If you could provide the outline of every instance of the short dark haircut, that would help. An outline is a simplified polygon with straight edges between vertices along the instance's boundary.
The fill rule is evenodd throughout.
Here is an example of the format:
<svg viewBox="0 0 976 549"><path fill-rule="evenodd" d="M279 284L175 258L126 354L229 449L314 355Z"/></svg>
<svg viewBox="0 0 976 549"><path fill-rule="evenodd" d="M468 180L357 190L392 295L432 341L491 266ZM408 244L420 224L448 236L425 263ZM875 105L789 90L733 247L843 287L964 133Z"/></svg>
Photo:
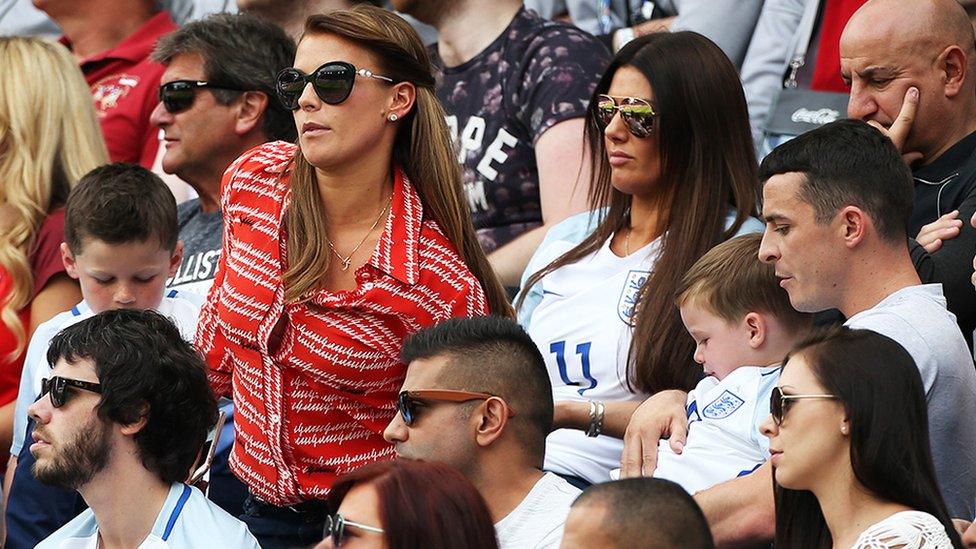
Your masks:
<svg viewBox="0 0 976 549"><path fill-rule="evenodd" d="M636 547L651 549L713 549L715 544L703 513L692 497L678 484L664 479L652 478L632 478L590 486L576 499L573 505L601 505L606 509L604 534L614 542L614 547L621 549Z"/></svg>
<svg viewBox="0 0 976 549"><path fill-rule="evenodd" d="M914 183L909 169L891 140L865 122L845 119L833 122L806 133L777 147L763 160L758 174L763 184L774 175L797 172L806 176L799 196L814 207L817 223L826 224L845 206L852 205L861 208L871 217L881 238L891 243L906 241L908 223L914 204Z"/></svg>
<svg viewBox="0 0 976 549"><path fill-rule="evenodd" d="M210 82L238 89L263 92L269 98L262 125L268 140L295 141L297 133L292 113L278 101L276 93L276 76L279 71L293 65L296 48L294 41L279 27L259 16L251 13L220 13L186 24L160 39L152 55L153 60L168 65L177 55L198 54L203 58L205 79ZM241 95L241 91L210 89L216 99L222 105L230 104Z"/></svg>
<svg viewBox="0 0 976 549"><path fill-rule="evenodd" d="M124 163L115 163L98 167L84 175L69 195L65 213L65 241L73 254L82 254L84 239L97 239L112 245L133 242L146 242L153 236L162 248L172 252L176 247L179 231L175 198L170 190L157 175L139 165Z"/></svg>
<svg viewBox="0 0 976 549"><path fill-rule="evenodd" d="M513 320L499 316L481 316L468 318L452 318L414 334L404 342L400 359L407 364L419 359L446 357L450 366L443 369L438 380L443 388L491 393L504 399L516 413L511 422L524 447L541 461L545 448L545 439L553 425L553 404L552 389L544 359L530 336Z"/></svg>
<svg viewBox="0 0 976 549"><path fill-rule="evenodd" d="M906 349L893 339L873 331L840 326L818 330L796 344L784 361L784 372L794 367L790 358L800 356L826 393L834 396L843 407L850 426L850 461L856 481L877 498L930 514L942 523L955 547L962 547L939 488L931 452L927 402L923 381L915 361ZM811 491L787 489L776 484L776 547L830 547L831 535L816 496Z"/></svg>
<svg viewBox="0 0 976 549"><path fill-rule="evenodd" d="M217 415L217 404L208 382L205 363L172 322L154 311L120 309L107 311L66 328L52 339L47 354L47 359L52 368L60 358L71 364L84 359L92 362L102 390L96 413L101 422L129 425L146 416L146 424L134 437L143 465L166 483L184 482Z"/></svg>

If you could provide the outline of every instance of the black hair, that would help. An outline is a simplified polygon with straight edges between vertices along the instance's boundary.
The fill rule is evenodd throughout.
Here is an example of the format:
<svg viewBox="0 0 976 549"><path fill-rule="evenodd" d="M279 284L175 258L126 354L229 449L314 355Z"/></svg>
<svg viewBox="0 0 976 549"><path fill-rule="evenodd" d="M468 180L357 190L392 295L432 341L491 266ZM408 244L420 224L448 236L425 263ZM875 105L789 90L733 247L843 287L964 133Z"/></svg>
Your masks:
<svg viewBox="0 0 976 549"><path fill-rule="evenodd" d="M120 244L132 242L147 242L152 236L158 241L160 248L172 252L176 247L179 231L175 198L170 190L157 175L139 165L126 163L113 163L96 168L84 175L69 196L65 211L65 240L73 255L82 253L85 239L97 239L109 244Z"/></svg>
<svg viewBox="0 0 976 549"><path fill-rule="evenodd" d="M834 327L817 331L798 343L784 360L785 370L791 357L801 356L827 394L835 395L844 408L850 424L850 460L857 482L878 498L931 514L943 524L955 548L963 548L938 487L931 455L926 398L921 377L913 357L897 342L888 337L869 330ZM819 504L812 491L783 489L774 480L776 507L776 546L794 548L830 548L832 539Z"/></svg>
<svg viewBox="0 0 976 549"><path fill-rule="evenodd" d="M545 439L553 425L553 404L552 389L544 359L530 336L513 320L499 316L477 316L479 317L449 319L414 334L405 341L401 353L401 361L407 364L419 359L446 357L451 367L443 369L437 381L446 388L490 393L503 398L516 413L511 422L526 449L538 458L540 467L545 448Z"/></svg>
<svg viewBox="0 0 976 549"><path fill-rule="evenodd" d="M217 404L208 382L205 363L172 322L154 311L120 309L103 312L64 329L52 339L47 354L47 359L52 368L60 358L71 364L83 359L92 362L102 390L96 412L100 421L127 425L135 423L145 416L146 424L134 437L143 465L166 483L184 482L217 415Z"/></svg>
<svg viewBox="0 0 976 549"><path fill-rule="evenodd" d="M876 129L862 121L845 119L833 122L799 136L777 147L761 162L759 176L763 184L773 176L793 172L802 173L805 177L799 193L801 198L813 206L818 224L828 223L844 206L853 205L865 211L874 222L881 238L892 243L906 241L909 220L914 204L914 185L911 172L893 143Z"/></svg>
<svg viewBox="0 0 976 549"><path fill-rule="evenodd" d="M294 141L297 137L293 114L278 101L276 94L276 77L278 72L292 65L296 49L294 41L278 26L259 16L249 13L219 13L184 25L160 39L152 55L153 60L168 65L177 55L198 54L203 58L205 79L213 83L241 90L258 91L268 96L268 102L263 118L263 130L269 141L277 140ZM219 104L226 105L237 99L244 92L232 90L210 89Z"/></svg>
<svg viewBox="0 0 976 549"><path fill-rule="evenodd" d="M601 505L606 511L603 517L607 524L604 533L608 539L613 540L615 548L628 549L639 547L650 549L713 549L714 544L709 527L702 511L691 496L679 485L669 480L654 478L632 478L590 486L573 502L573 507L580 505Z"/></svg>

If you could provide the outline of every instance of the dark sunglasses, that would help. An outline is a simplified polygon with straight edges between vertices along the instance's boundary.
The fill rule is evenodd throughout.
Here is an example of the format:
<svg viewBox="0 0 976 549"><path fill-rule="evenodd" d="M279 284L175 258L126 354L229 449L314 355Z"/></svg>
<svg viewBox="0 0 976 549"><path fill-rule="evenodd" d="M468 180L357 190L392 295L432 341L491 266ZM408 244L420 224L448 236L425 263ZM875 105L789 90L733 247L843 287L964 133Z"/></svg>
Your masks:
<svg viewBox="0 0 976 549"><path fill-rule="evenodd" d="M383 534L384 530L380 528L346 520L341 514L337 513L336 514L327 516L322 537L330 537L333 547L341 547L343 544L346 525L365 531Z"/></svg>
<svg viewBox="0 0 976 549"><path fill-rule="evenodd" d="M416 419L418 404L427 401L460 403L475 400L487 400L496 396L487 393L452 390L421 390L419 391L401 391L398 396L397 407L406 425L410 427ZM515 412L509 407L509 416L514 416Z"/></svg>
<svg viewBox="0 0 976 549"><path fill-rule="evenodd" d="M205 81L185 80L175 80L159 86L159 99L162 103L164 107L169 113L174 114L187 110L192 106L195 100L196 91L203 88L228 90L235 91L247 91L237 88L214 84Z"/></svg>
<svg viewBox="0 0 976 549"><path fill-rule="evenodd" d="M792 401L807 399L836 399L836 395L822 394L804 394L790 395L784 394L779 387L774 387L771 393L770 412L775 424L778 426L782 425L785 415L792 406Z"/></svg>
<svg viewBox="0 0 976 549"><path fill-rule="evenodd" d="M56 376L51 378L42 379L41 396L48 395L54 408L59 408L65 405L68 400L69 391L69 387L88 391L101 394L101 384Z"/></svg>
<svg viewBox="0 0 976 549"><path fill-rule="evenodd" d="M597 106L596 110L598 119L604 130L611 122L615 114L619 113L630 133L639 138L644 138L650 135L653 129L653 122L657 114L647 100L634 97L615 97L601 94L597 96Z"/></svg>
<svg viewBox="0 0 976 549"><path fill-rule="evenodd" d="M393 83L395 81L388 77L374 74L369 69L358 69L350 63L338 61L324 63L309 75L296 68L286 68L279 72L276 78L276 89L280 102L288 109L296 111L299 107L299 100L307 84L311 83L317 95L324 103L332 105L340 104L348 98L353 88L354 81L357 75Z"/></svg>

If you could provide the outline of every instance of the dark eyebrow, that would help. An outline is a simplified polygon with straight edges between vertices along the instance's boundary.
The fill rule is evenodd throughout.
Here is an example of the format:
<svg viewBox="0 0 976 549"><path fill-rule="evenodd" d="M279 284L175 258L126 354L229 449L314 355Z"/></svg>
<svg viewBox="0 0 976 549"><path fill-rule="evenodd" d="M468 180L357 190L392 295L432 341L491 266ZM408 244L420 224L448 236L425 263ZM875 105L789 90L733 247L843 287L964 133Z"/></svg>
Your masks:
<svg viewBox="0 0 976 549"><path fill-rule="evenodd" d="M766 223L774 223L782 221L789 221L789 219L784 215L775 212L767 215L763 215L763 218Z"/></svg>
<svg viewBox="0 0 976 549"><path fill-rule="evenodd" d="M894 67L878 66L871 66L862 71L858 71L858 75L864 78L869 79L880 76L883 77L892 77L897 75L900 71Z"/></svg>

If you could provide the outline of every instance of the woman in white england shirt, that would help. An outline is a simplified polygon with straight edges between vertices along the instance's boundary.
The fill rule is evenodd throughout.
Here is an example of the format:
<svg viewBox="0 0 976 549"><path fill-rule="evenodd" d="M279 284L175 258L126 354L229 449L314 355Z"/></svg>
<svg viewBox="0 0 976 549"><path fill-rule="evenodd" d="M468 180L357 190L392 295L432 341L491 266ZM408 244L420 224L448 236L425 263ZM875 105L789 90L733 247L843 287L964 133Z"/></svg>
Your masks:
<svg viewBox="0 0 976 549"><path fill-rule="evenodd" d="M634 40L619 52L598 84L586 116L586 135L594 172L589 199L593 211L569 218L551 230L528 266L517 303L520 319L546 359L554 389L556 431L547 439L546 468L581 486L609 480L609 471L619 465L624 429L635 407L650 394L666 389L692 389L703 374L693 360L694 341L683 329L674 300L674 289L688 268L712 246L738 233L763 230L753 217L758 193L756 166L744 96L734 67L716 45L696 32L648 35Z"/></svg>

